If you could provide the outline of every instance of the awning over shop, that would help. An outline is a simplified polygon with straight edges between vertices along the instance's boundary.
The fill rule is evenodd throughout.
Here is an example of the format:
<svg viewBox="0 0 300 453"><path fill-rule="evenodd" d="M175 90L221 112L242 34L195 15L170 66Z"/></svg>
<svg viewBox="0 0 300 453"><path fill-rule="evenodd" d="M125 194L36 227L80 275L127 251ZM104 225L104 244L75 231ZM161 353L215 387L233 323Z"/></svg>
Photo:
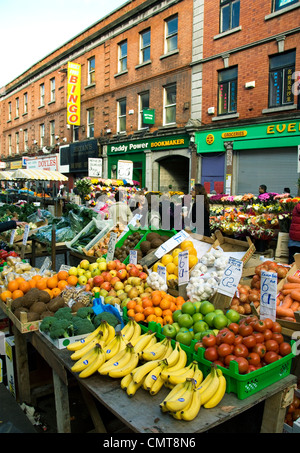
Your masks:
<svg viewBox="0 0 300 453"><path fill-rule="evenodd" d="M0 171L0 179L1 181L5 180L7 181L11 180L12 174L15 172L11 171Z"/></svg>
<svg viewBox="0 0 300 453"><path fill-rule="evenodd" d="M30 180L53 181L68 181L68 177L58 172L54 171L43 170L29 169L19 169L11 173L11 180Z"/></svg>

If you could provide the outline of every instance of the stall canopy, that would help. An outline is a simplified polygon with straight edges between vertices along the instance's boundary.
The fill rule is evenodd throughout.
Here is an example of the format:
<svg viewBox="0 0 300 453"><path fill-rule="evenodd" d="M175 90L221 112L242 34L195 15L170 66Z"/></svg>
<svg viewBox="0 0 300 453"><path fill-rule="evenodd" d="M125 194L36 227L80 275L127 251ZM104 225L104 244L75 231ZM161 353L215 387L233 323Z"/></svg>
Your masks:
<svg viewBox="0 0 300 453"><path fill-rule="evenodd" d="M12 177L13 171L0 171L0 180L3 181L3 180L10 181Z"/></svg>
<svg viewBox="0 0 300 453"><path fill-rule="evenodd" d="M60 181L68 181L68 177L58 172L54 171L43 170L29 169L19 169L11 173L11 180L27 180Z"/></svg>

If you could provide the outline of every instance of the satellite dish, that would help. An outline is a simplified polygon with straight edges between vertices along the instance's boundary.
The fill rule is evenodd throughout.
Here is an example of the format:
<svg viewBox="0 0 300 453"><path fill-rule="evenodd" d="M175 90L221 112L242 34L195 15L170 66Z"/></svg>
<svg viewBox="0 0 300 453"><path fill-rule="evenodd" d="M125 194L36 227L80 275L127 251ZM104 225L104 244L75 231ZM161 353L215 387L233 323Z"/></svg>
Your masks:
<svg viewBox="0 0 300 453"><path fill-rule="evenodd" d="M50 152L50 150L46 149L48 148L44 146L42 149L42 152L45 154L49 154Z"/></svg>

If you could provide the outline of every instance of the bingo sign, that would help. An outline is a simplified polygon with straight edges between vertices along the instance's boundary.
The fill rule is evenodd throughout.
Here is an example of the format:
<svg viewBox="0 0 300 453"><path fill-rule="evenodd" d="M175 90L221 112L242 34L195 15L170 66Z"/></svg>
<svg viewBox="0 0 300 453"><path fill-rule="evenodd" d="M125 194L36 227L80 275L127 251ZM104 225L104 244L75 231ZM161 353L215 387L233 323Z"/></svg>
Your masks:
<svg viewBox="0 0 300 453"><path fill-rule="evenodd" d="M68 95L67 100L67 124L71 125L75 125L80 126L80 105L81 83L81 65L79 64L68 62L68 86L67 91Z"/></svg>

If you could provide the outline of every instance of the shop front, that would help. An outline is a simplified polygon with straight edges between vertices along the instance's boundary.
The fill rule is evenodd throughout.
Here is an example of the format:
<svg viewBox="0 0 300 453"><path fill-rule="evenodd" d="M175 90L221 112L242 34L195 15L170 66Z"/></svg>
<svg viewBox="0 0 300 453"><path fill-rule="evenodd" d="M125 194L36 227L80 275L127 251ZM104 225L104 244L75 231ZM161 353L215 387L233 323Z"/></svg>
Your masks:
<svg viewBox="0 0 300 453"><path fill-rule="evenodd" d="M187 192L189 187L190 173L190 150L189 148L190 138L188 134L145 138L144 139L124 142L119 142L107 145L107 177L110 178L135 180L139 182L141 187L146 187L150 190L159 191L166 191L170 190Z"/></svg>
<svg viewBox="0 0 300 453"><path fill-rule="evenodd" d="M258 189L261 184L266 184L268 192L282 193L285 187L290 188L292 195L296 195L298 188L298 147L300 143L300 119L294 119L286 121L272 121L258 124L246 125L223 129L199 131L195 134L195 141L197 145L197 153L205 160L208 155L217 158L218 155L223 155L224 169L223 182L224 188L222 192L233 195L241 195L247 193L258 195ZM202 162L201 180L205 183L209 178L209 174L205 174L205 168ZM216 192L222 193L221 189Z"/></svg>

